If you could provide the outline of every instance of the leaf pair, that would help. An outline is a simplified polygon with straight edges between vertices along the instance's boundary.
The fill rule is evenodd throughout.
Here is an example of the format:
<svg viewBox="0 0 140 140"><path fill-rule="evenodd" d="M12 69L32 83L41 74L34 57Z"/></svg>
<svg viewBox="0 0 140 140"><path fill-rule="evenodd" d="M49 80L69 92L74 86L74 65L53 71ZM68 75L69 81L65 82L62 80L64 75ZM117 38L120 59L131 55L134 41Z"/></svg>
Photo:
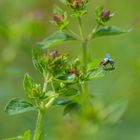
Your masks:
<svg viewBox="0 0 140 140"><path fill-rule="evenodd" d="M39 44L42 49L44 49L49 48L62 43L65 42L70 41L74 41L78 40L74 37L63 32L57 32L53 34L48 37L41 42ZM94 38L98 37L107 36L117 35L130 32L132 30L127 30L119 28L120 27L110 26L103 26L93 33L92 32L91 39Z"/></svg>

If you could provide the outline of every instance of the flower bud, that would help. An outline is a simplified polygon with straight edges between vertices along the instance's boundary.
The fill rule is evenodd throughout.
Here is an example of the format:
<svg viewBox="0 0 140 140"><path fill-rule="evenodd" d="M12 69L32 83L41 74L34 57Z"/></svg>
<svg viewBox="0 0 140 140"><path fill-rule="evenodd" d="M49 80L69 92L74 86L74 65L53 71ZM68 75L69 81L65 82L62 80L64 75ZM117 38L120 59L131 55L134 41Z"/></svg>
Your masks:
<svg viewBox="0 0 140 140"><path fill-rule="evenodd" d="M36 83L32 89L31 93L30 98L39 98L40 97L42 93L41 94L41 89L40 85L37 84Z"/></svg>
<svg viewBox="0 0 140 140"><path fill-rule="evenodd" d="M78 78L80 75L80 74L76 67L75 66L73 67L68 71L73 74L75 74Z"/></svg>
<svg viewBox="0 0 140 140"><path fill-rule="evenodd" d="M108 10L104 9L101 14L100 16L102 20L102 21L106 22L107 21L111 18L111 14L110 10Z"/></svg>
<svg viewBox="0 0 140 140"><path fill-rule="evenodd" d="M53 50L50 54L51 55L53 59L59 56L59 54L57 50Z"/></svg>
<svg viewBox="0 0 140 140"><path fill-rule="evenodd" d="M84 0L68 0L69 3L72 9L79 9L83 8L84 4Z"/></svg>
<svg viewBox="0 0 140 140"><path fill-rule="evenodd" d="M55 14L53 18L54 22L58 25L59 25L64 22L64 15Z"/></svg>

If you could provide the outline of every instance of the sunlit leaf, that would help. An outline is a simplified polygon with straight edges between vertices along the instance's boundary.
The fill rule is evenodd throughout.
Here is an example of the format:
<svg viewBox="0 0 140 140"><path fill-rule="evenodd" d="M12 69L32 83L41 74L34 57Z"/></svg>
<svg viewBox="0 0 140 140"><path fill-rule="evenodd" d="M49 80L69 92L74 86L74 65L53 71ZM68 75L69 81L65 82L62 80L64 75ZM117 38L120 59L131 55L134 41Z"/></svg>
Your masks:
<svg viewBox="0 0 140 140"><path fill-rule="evenodd" d="M95 80L101 78L105 76L105 74L104 70L100 69L96 70L92 72L91 71L88 77L89 80Z"/></svg>
<svg viewBox="0 0 140 140"><path fill-rule="evenodd" d="M10 100L6 106L5 108L5 112L9 114L10 115L14 115L26 112L30 111L35 110L34 106L29 102L23 99L17 98Z"/></svg>
<svg viewBox="0 0 140 140"><path fill-rule="evenodd" d="M51 35L41 42L39 43L41 48L44 49L48 48L54 45L56 45L62 43L66 41L77 40L75 38L63 32L57 32Z"/></svg>
<svg viewBox="0 0 140 140"><path fill-rule="evenodd" d="M30 130L26 130L24 133L24 140L31 140L31 131Z"/></svg>

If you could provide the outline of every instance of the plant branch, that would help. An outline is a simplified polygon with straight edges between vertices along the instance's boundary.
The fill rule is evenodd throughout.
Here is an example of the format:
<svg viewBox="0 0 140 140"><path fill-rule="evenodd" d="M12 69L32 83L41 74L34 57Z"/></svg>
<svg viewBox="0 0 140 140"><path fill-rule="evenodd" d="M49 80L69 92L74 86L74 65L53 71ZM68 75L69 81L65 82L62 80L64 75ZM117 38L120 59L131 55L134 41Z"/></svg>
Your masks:
<svg viewBox="0 0 140 140"><path fill-rule="evenodd" d="M83 66L83 70L85 75L87 72L88 57L88 45L87 47L88 42L87 38L84 38L83 29L82 25L82 21L81 18L78 18L79 25L79 29L81 37L82 52ZM88 82L86 81L84 81L83 86L83 91L82 102L84 106L86 104L87 106L88 101L89 91L88 86Z"/></svg>
<svg viewBox="0 0 140 140"><path fill-rule="evenodd" d="M81 40L80 39L79 35L70 29L68 28L66 28L66 32L67 31L75 37L76 37L77 40Z"/></svg>
<svg viewBox="0 0 140 140"><path fill-rule="evenodd" d="M82 21L80 17L78 19L79 25L79 29L82 41L84 40L83 29L82 25Z"/></svg>
<svg viewBox="0 0 140 140"><path fill-rule="evenodd" d="M44 81L43 90L42 90L44 94L46 91L49 80L49 74L45 75L47 74L44 74Z"/></svg>
<svg viewBox="0 0 140 140"><path fill-rule="evenodd" d="M43 120L45 113L43 110L39 109L38 111L38 115L36 124L36 128L34 134L34 140L40 140L41 131Z"/></svg>

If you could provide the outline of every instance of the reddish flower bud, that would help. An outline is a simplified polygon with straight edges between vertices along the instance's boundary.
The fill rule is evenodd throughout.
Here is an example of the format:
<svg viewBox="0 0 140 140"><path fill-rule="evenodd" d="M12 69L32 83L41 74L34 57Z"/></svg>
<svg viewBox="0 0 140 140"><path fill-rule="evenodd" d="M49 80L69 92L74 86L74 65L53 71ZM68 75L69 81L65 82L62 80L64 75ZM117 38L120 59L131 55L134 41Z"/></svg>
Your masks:
<svg viewBox="0 0 140 140"><path fill-rule="evenodd" d="M55 58L59 56L59 54L57 50L54 50L49 54L53 57L51 58Z"/></svg>
<svg viewBox="0 0 140 140"><path fill-rule="evenodd" d="M57 24L59 24L63 23L64 19L64 15L55 14L53 18L54 22Z"/></svg>
<svg viewBox="0 0 140 140"><path fill-rule="evenodd" d="M108 21L111 17L111 13L110 10L108 10L104 9L101 14L100 16L101 18L104 22Z"/></svg>

